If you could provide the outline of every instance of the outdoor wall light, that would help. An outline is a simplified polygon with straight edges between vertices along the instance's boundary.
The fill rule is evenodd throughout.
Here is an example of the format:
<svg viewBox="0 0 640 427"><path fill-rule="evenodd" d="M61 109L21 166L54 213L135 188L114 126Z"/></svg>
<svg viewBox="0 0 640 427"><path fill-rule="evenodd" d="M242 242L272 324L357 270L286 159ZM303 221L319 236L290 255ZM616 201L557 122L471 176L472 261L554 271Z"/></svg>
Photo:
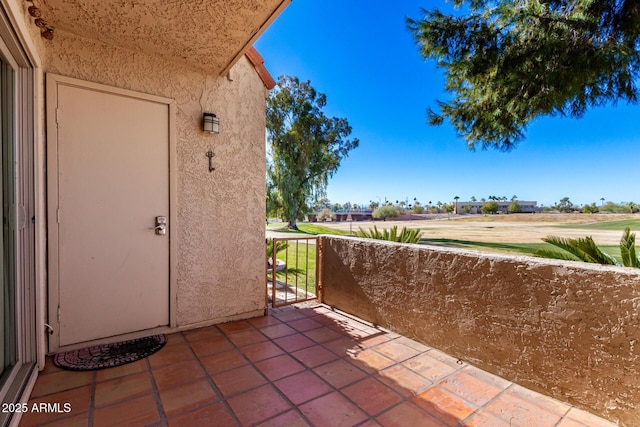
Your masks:
<svg viewBox="0 0 640 427"><path fill-rule="evenodd" d="M203 129L205 132L217 134L219 133L219 120L214 113L203 113Z"/></svg>

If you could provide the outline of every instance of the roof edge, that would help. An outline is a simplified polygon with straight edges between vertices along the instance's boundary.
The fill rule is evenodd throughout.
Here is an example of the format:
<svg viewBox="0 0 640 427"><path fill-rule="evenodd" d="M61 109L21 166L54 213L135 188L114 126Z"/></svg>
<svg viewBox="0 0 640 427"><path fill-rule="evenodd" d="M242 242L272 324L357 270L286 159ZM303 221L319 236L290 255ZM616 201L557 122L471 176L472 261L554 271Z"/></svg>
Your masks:
<svg viewBox="0 0 640 427"><path fill-rule="evenodd" d="M276 86L276 82L264 65L264 59L253 46L246 51L245 55L253 65L264 84L267 89L271 90Z"/></svg>
<svg viewBox="0 0 640 427"><path fill-rule="evenodd" d="M241 57L245 55L262 33L270 26L286 7L290 4L292 0L282 0L282 1L264 23L260 27L256 29L251 37L244 46L243 48L238 51L238 53L227 65L220 73L221 77L222 76L226 75L233 66Z"/></svg>

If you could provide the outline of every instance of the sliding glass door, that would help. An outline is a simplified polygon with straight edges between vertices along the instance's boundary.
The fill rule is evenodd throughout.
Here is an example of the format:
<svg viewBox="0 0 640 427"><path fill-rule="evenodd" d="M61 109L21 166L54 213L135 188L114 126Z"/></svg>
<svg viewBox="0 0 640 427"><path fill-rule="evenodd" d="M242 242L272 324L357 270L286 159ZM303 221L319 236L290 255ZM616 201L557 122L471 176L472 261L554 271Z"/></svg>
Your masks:
<svg viewBox="0 0 640 427"><path fill-rule="evenodd" d="M2 141L0 168L0 175L3 229L0 238L0 253L2 257L2 263L0 267L0 279L2 283L2 292L0 296L0 315L3 327L1 333L0 367L2 371L0 381L4 380L10 373L16 361L16 314L15 299L16 295L15 266L16 262L15 245L15 237L12 230L11 217L11 208L14 204L14 195L15 181L13 171L13 146L14 136L13 127L14 71L4 59L0 57L0 133Z"/></svg>
<svg viewBox="0 0 640 427"><path fill-rule="evenodd" d="M0 398L2 403L15 403L24 396L29 379L36 369L35 282L34 150L33 70L4 11L0 5L0 203L2 207L2 230L0 238ZM10 412L0 411L0 426L8 425L14 415Z"/></svg>

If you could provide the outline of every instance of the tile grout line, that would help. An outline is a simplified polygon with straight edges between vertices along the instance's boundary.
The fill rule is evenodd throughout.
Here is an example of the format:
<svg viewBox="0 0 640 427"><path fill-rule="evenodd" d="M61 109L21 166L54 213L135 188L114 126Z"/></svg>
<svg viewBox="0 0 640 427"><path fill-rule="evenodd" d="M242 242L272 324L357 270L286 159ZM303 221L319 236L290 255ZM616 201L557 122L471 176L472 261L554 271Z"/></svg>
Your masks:
<svg viewBox="0 0 640 427"><path fill-rule="evenodd" d="M183 332L178 332L183 340L177 345L186 345L191 355L197 361L197 365L204 374L206 380L225 409L237 425L242 425L229 405L227 400L268 385L290 406L274 415L255 422L257 424L268 422L291 412L296 414L303 420L311 425L311 421L301 412L300 407L335 393L364 415L366 419L355 425L363 425L388 412L404 404L409 404L438 421L443 422L440 418L411 400L416 396L437 386L446 395L459 399L463 402L476 406L475 404L451 390L442 386L443 382L468 368L480 369L465 362L454 367L450 362L431 355L433 359L450 367L454 370L441 377L435 376L435 381L405 365L411 359L427 354L436 349L430 348L423 350L417 349L410 345L399 342L404 336L400 335L372 345L362 344L366 340L388 332L376 328L378 333L364 329L365 336L351 335L360 331L341 318L349 320L348 316L336 312L320 313L311 311L307 308L303 311L299 311L300 318L289 315L293 319L284 321L272 315L264 317L271 317L277 321L271 324L255 325L247 319L240 319L240 321L248 324L246 329L227 332L222 331L217 324L208 326L221 334L231 348L203 355L203 359L232 351L240 357L247 367L252 367L265 383L225 397L213 379L214 374L209 374L205 368L200 357L195 354L192 344L210 339L202 338L192 342L188 340ZM400 396L399 401L371 415L347 396L344 391L348 388L366 380L373 380L388 388L394 393ZM276 382L304 373L315 376L328 386L328 391L308 399L296 405L276 386ZM284 353L264 358L255 362L249 359L242 350L255 343L247 343L245 337L240 338L239 342L243 346L238 346L228 337L235 334L250 331L258 332L266 340L261 342L268 343ZM402 386L403 381L399 382L390 377L389 379L411 393L406 397L381 380L381 372L399 366L426 380L430 383L416 391L411 387ZM315 370L342 360L354 369L363 371L366 376L339 387L328 383L325 376ZM304 369L273 380L267 378L268 369L265 374L257 365L262 362L286 355L290 357ZM463 426L474 418L484 414L506 422L513 422L514 418L512 412L505 412L504 415L511 416L511 421L507 421L504 417L486 409L508 393L512 393L518 385L508 380L508 385L462 420L458 421L458 426ZM390 360L392 364L381 369L373 369L363 370L347 349L340 351L340 347L347 347L351 343L358 348L356 354L370 349L374 355ZM338 358L311 367L299 360L292 353L316 346ZM93 370L90 379L90 393L89 406L87 410L87 423L89 427L93 427L96 411L135 399L135 397L116 402L96 408L97 383L110 380L97 381L97 371ZM145 362L147 373L150 377L151 389L160 417L160 424L152 424L167 427L169 419L166 415L160 397L160 391L154 377L154 373L148 358ZM572 408L578 408L565 402L566 410L558 411L539 405L535 399L515 395L520 399L561 418L553 425L557 427L570 418ZM400 349L396 352L391 353L394 357L388 356L378 350L386 343L398 342L418 353L401 361L397 361L404 352ZM294 336L299 336L308 339L311 345L289 352L275 341ZM302 332L288 324L298 320L313 320L324 316L328 323L321 323L317 326ZM326 328L340 335L327 340L319 342L304 334L321 328ZM263 331L269 328L283 325L293 329L289 333L272 338ZM214 404L209 401L196 408L181 412L169 418L174 419L186 414L196 412L206 406ZM189 376L187 380L182 378L183 382L169 386L171 388L199 380L194 380ZM274 312L276 314L296 313L299 308L294 307L290 310ZM241 367L234 367L217 373L217 375L231 372ZM179 361L168 364L167 367L174 367L186 361ZM53 392L38 398L48 398L61 392ZM338 341L345 341L345 343L334 343L335 351L326 346ZM136 371L116 378L123 378L138 374ZM78 386L64 391L74 390L85 386ZM493 384L489 381L479 379L482 383ZM292 340L291 343L294 347L298 342ZM334 313L336 317L324 315ZM272 366L277 367L282 364L278 363ZM49 372L47 376L57 373ZM363 361L363 365L369 365Z"/></svg>
<svg viewBox="0 0 640 427"><path fill-rule="evenodd" d="M569 418L568 417L568 416L574 406L568 403L564 402L562 403L566 403L569 407L565 413L561 416L560 420L556 423L555 427L556 427L560 426L563 421ZM576 422L578 422L577 420Z"/></svg>
<svg viewBox="0 0 640 427"><path fill-rule="evenodd" d="M291 401L275 384L273 380L272 382L259 368L257 368L253 362L252 365L256 370L276 392L282 398L293 407L288 410L274 415L273 416L259 421L259 423L273 419L291 410L295 411L302 419L310 425L313 425L301 411L298 406ZM305 370L280 378L276 381L287 378L300 373L311 370L301 363ZM268 341L285 352L285 355L291 355L276 344L270 337ZM237 394L240 395L248 391L257 389L267 384L264 384ZM282 355L264 359L260 361L272 359ZM239 351L239 348L235 348Z"/></svg>
<svg viewBox="0 0 640 427"><path fill-rule="evenodd" d="M147 356L145 362L147 372L152 388L152 394L154 398L157 409L159 413L160 421L163 427L166 427L168 424L166 416L162 402L160 398L159 390L154 377L150 362Z"/></svg>
<svg viewBox="0 0 640 427"><path fill-rule="evenodd" d="M97 371L94 370L92 374L92 378L90 390L90 403L88 413L88 417L87 421L88 427L92 427L94 423L95 399L97 383Z"/></svg>
<svg viewBox="0 0 640 427"><path fill-rule="evenodd" d="M235 413L230 406L220 389L218 388L213 380L212 375L208 373L201 361L191 346L192 343L184 337L188 348L195 358L199 366L205 374L205 378L212 389L227 412L236 424L238 426L242 425ZM218 330L225 339L231 344L232 348L237 350L237 347L229 340L224 331L223 331L215 324L213 327ZM181 413L184 414L194 412L199 409L200 409L206 405ZM234 369L230 369L224 372L232 371ZM240 353L243 358L244 354Z"/></svg>
<svg viewBox="0 0 640 427"><path fill-rule="evenodd" d="M314 373L310 367L298 360L297 361L303 366L304 370L285 376L274 381L271 381L255 364L260 362L278 357L283 355L279 355L264 359L254 363L249 361L256 370L279 395L288 403L293 407L286 411L277 414L271 417L258 421L261 423L274 419L291 410L295 411L301 418L303 420L311 426L313 426L313 424L302 412L299 407L300 406L318 398L333 393L331 391L315 397L298 405L295 404L276 386L275 381L279 381L304 372L308 372L317 376L324 382L327 383L320 376ZM296 332L285 336L273 339L268 336L268 341L284 352L284 355L287 355L296 359L292 354L277 344L274 340L280 338L297 334L305 335L296 330ZM255 387L251 390L264 386L263 385ZM333 388L332 384L326 384L331 388ZM288 323L279 320L285 325ZM236 348L240 353L240 350L237 346ZM237 393L239 395L247 391L243 391L242 393ZM308 318L306 314L304 318Z"/></svg>
<svg viewBox="0 0 640 427"><path fill-rule="evenodd" d="M324 346L327 343L344 338L352 339L355 345L356 345L362 350L372 350L377 354L393 361L395 363L383 369L387 369L402 363L394 361L386 356L372 349L374 346L370 347L361 347L362 343L354 337L342 330L337 332L343 336L320 343L315 343L338 357L337 360L341 360L351 365L355 368L362 371L366 376L361 379L345 385L341 388L334 387L333 385L329 384L338 394L348 402L356 407L361 412L365 415L366 419L356 425L362 425L370 421L378 423L375 418L391 410L405 402L409 402L413 394L407 397L404 396L377 378L382 370L378 370L372 373L357 366L345 359L350 358L349 354L339 355ZM399 401L374 414L369 414L348 396L341 391L358 383L368 380L369 379L376 381L386 387L401 398ZM313 369L327 365L336 361L334 360L314 367ZM387 334L388 332L375 328L384 334ZM333 330L335 330L327 325L323 325ZM309 401L316 400L319 396ZM391 338L388 342L393 340L396 338ZM331 393L328 393L322 396L324 396ZM348 316L343 316L348 318Z"/></svg>
<svg viewBox="0 0 640 427"><path fill-rule="evenodd" d="M433 348L421 351L409 346L405 345L418 353L402 361L397 361L390 358L384 354L375 349L387 342L395 341L403 336L394 337L385 342L362 348L361 340L366 339L371 337L354 337L346 332L346 323L341 327L333 327L330 325L322 324L322 325L342 335L340 337L322 342L318 342L310 338L314 343L324 349L338 356L338 360L350 358L350 355L339 355L324 346L324 344L337 340L345 338L352 339L354 343L362 350L371 350L376 354L392 361L393 364L375 372L371 373L364 371L367 377L346 385L340 389L330 384L328 385L343 398L360 410L368 418L360 424L375 420L375 418L389 411L406 402L411 404L421 411L439 421L443 421L438 416L427 411L411 401L412 398L438 385L441 381L462 371L468 365L465 361L458 367L454 367L441 361L434 357L433 359L454 369L453 371L439 379L434 381L419 373L403 365L408 360L430 352ZM401 397L400 401L372 415L369 414L342 392L343 389L358 383L367 379L372 379L383 385ZM376 377L383 371L397 366L401 366L430 382L428 386L422 388L416 391L412 391L409 396L403 396ZM335 360L318 365L311 369L305 365L305 371L309 371L313 373L313 369L335 362ZM332 391L313 398L306 402L301 403L301 405L332 393ZM376 327L374 328L384 334L388 334L389 332ZM448 394L458 397L465 401L467 400L447 391ZM360 369L358 366L352 364L355 368ZM342 319L332 319L340 322ZM296 374L280 378L283 379ZM303 332L297 331L305 336ZM291 356L291 353L284 351ZM467 402L474 406L472 402ZM348 316L343 316L348 319ZM344 360L348 363L351 362Z"/></svg>
<svg viewBox="0 0 640 427"><path fill-rule="evenodd" d="M292 404L295 411L311 426L315 425L302 413L299 407L313 401L331 394L336 393L348 402L353 405L365 415L366 419L356 425L360 425L369 421L373 421L372 416L367 413L347 396L341 392L341 389L329 383L320 375L313 370L343 359L331 350L325 348L323 344L336 340L344 338L344 334L340 337L320 343L307 336L303 332L295 330L300 334L313 342L311 346L296 350L297 351L313 347L315 345L317 345L339 358L332 360L313 367L309 367L298 359L299 362L304 368L304 370L278 379L276 382L304 372L307 372L318 377L328 386L330 390L301 403L297 405L292 402L285 396L286 400ZM289 352L271 340L273 344L279 347L288 355L297 359L291 352ZM349 386L365 380L364 378L342 386L343 389ZM280 394L282 394L276 385L267 378L267 379ZM275 418L281 414L275 416L263 421L266 421ZM315 329L322 327L328 327L327 325L323 325ZM305 315L308 320L311 317ZM362 371L366 374L369 375L366 371Z"/></svg>
<svg viewBox="0 0 640 427"><path fill-rule="evenodd" d="M509 382L510 384L498 394L481 406L475 411L462 421L462 423L466 423L472 418L481 414L485 412L488 407L490 406L501 397L506 394L509 390L515 386L515 383ZM511 420L507 420L499 415L489 412L489 413L497 418L510 424L511 426Z"/></svg>
<svg viewBox="0 0 640 427"><path fill-rule="evenodd" d="M388 339L390 340L368 347L362 348L360 340L354 340L354 343L359 346L362 350L371 350L376 354L394 362L393 364L388 366L373 373L369 373L369 371L363 371L367 374L367 378L355 382L342 388L344 389L367 379L371 379L381 384L400 396L401 400L378 412L372 415L362 411L368 418L368 420L374 421L378 417L405 403L409 403L416 407L420 411L425 413L437 420L444 422L440 418L412 402L412 398L432 388L437 386L439 382L459 372L467 366L465 362L459 367L455 368L435 358L433 359L439 362L451 367L453 371L441 378L435 381L403 365L406 361L429 352L434 349L429 347L426 351L421 351L406 345L405 345L418 353L402 361L397 361L392 359L384 354L379 352L376 348L388 342L395 341L403 336L399 336ZM404 396L376 377L381 376L381 372L398 366L402 366L411 372L428 381L431 384L416 391L412 391L408 396ZM362 410L359 406L338 389L337 391L346 399L358 408ZM385 334L391 333L376 327L374 328ZM354 338L353 336L343 333L343 337ZM347 354L339 358L342 359L351 358ZM356 368L360 369L357 365Z"/></svg>

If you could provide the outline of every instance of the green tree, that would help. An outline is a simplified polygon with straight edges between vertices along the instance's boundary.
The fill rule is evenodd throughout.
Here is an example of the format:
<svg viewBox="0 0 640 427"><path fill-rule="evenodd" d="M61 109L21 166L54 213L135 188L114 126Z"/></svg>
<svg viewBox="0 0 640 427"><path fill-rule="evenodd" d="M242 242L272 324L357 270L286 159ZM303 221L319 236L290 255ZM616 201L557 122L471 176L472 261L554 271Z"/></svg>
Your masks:
<svg viewBox="0 0 640 427"><path fill-rule="evenodd" d="M347 120L343 118L328 118L322 111L326 104L326 96L315 91L309 81L301 82L295 77L281 76L276 87L271 93L267 101L266 122L268 141L270 145L271 158L268 171L268 179L279 194L281 201L283 218L288 221L290 228L297 229L296 222L306 214L312 201L324 196L328 178L336 172L342 159L359 144L358 139L347 139L352 130Z"/></svg>
<svg viewBox="0 0 640 427"><path fill-rule="evenodd" d="M455 6L465 5L465 13L444 14L436 9L424 12L424 17L418 20L408 18L407 25L414 35L423 57L435 60L446 73L445 89L452 94L446 102L438 102L440 112L428 111L429 123L440 124L447 118L472 149L477 145L507 150L522 140L527 125L538 117L549 115L581 117L589 107L602 105L620 100L635 103L638 95L637 76L640 69L640 6L637 0L453 0Z"/></svg>
<svg viewBox="0 0 640 427"><path fill-rule="evenodd" d="M330 205L331 204L329 199L325 197L323 197L316 201L314 208L315 210L319 210L323 208L328 208Z"/></svg>
<svg viewBox="0 0 640 427"><path fill-rule="evenodd" d="M494 214L498 212L499 210L499 206L497 202L495 201L484 202L481 208L482 213L487 214L489 213Z"/></svg>
<svg viewBox="0 0 640 427"><path fill-rule="evenodd" d="M508 213L521 213L522 211L522 207L517 203L515 199L513 199L513 200L507 209Z"/></svg>
<svg viewBox="0 0 640 427"><path fill-rule="evenodd" d="M608 202L601 206L599 210L602 212L619 213L624 213L628 211L627 208L619 204L617 204L611 201L608 201Z"/></svg>
<svg viewBox="0 0 640 427"><path fill-rule="evenodd" d="M272 217L279 217L282 213L282 201L279 192L275 188L274 183L267 176L266 191L266 210L267 218Z"/></svg>
<svg viewBox="0 0 640 427"><path fill-rule="evenodd" d="M397 207L389 205L385 205L373 211L372 217L376 219L383 219L385 222L387 218L394 217L399 217L399 211Z"/></svg>
<svg viewBox="0 0 640 427"><path fill-rule="evenodd" d="M331 210L327 208L323 208L317 215L317 220L320 221L324 221L333 220L336 218L336 214L331 211Z"/></svg>
<svg viewBox="0 0 640 427"><path fill-rule="evenodd" d="M565 213L569 213L573 212L575 208L574 207L573 203L569 200L569 197L563 197L555 206L555 208L559 211Z"/></svg>
<svg viewBox="0 0 640 427"><path fill-rule="evenodd" d="M424 207L418 202L416 202L413 207L412 209L415 214L422 214L424 211Z"/></svg>
<svg viewBox="0 0 640 427"><path fill-rule="evenodd" d="M585 204L583 207L582 212L585 213L589 213L591 214L599 212L599 210L595 203L591 203L593 204Z"/></svg>

